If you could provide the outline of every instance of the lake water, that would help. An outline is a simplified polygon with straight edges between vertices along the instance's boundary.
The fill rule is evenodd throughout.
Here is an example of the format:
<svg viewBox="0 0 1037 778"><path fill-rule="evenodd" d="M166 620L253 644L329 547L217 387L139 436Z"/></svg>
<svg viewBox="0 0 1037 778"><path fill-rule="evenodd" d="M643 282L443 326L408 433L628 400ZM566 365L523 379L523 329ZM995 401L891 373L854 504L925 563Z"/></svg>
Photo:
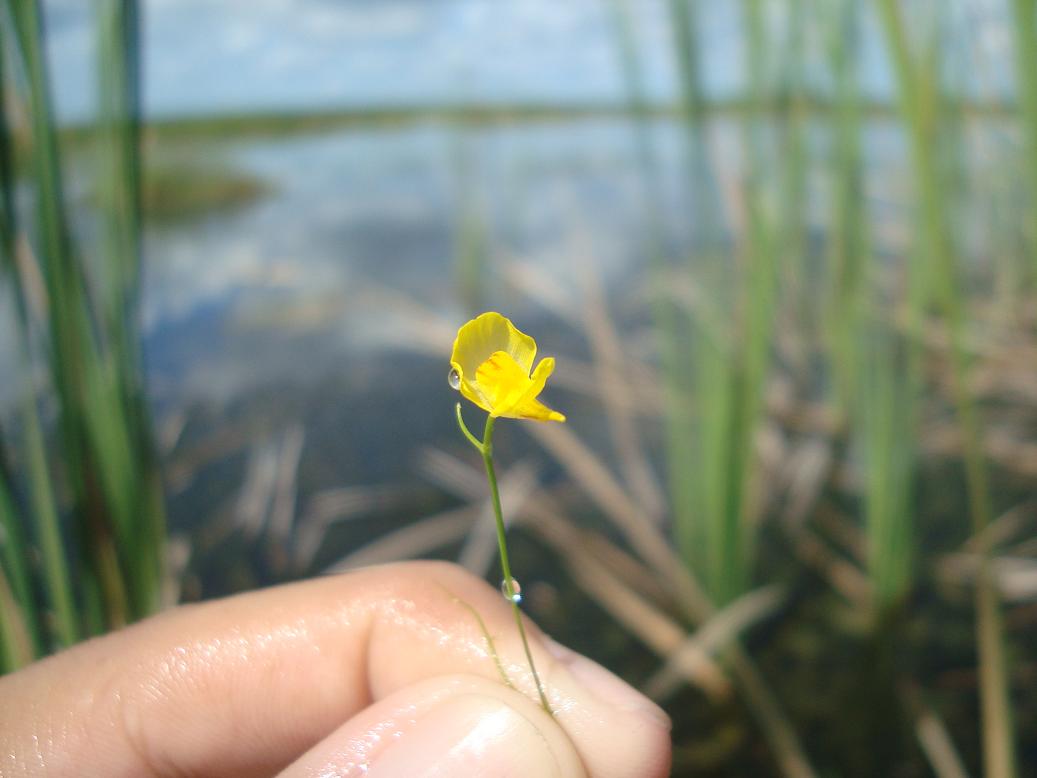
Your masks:
<svg viewBox="0 0 1037 778"><path fill-rule="evenodd" d="M429 446L464 451L452 418L453 393L446 384L447 360L455 330L476 307L500 309L537 338L543 351L561 357L547 400L568 412L575 433L593 442L602 427L595 406L580 394L565 390L567 366L586 359L587 345L577 326L584 287L579 276L591 269L605 284L613 316L626 335L648 344L646 219L662 223L664 251L675 261L693 256L697 231L687 185L686 134L681 123L659 118L646 126L654 159L648 175L638 156L633 125L622 117L459 127L433 122L207 144L189 151L266 181L270 193L238 209L148 230L143 294L149 386L171 478L171 521L175 530L202 526L214 520L240 521L243 502L273 500L279 469L287 472L292 510L303 511L311 495L340 486L391 484L427 497L430 489L415 472L415 453ZM910 193L902 132L893 122L873 120L865 133L866 194L880 249L900 251L907 247ZM709 156L720 193L712 204L737 217L744 171L743 130L736 120L717 119L708 126ZM811 121L804 136L810 162L806 188L809 235L823 238L830 215L830 137L824 125ZM988 181L1011 137L1000 122L979 123L968 161L976 199L995 191ZM464 272L458 257L467 254L485 262L479 303L463 302ZM779 153L768 161L765 208L779 216ZM763 131L771 149L781 149L779 127ZM984 229L980 207L965 232ZM158 154L184 154L184 148L158 149ZM511 282L520 270L529 288ZM0 343L11 365L12 343Z"/></svg>
<svg viewBox="0 0 1037 778"><path fill-rule="evenodd" d="M152 230L148 236L145 314L157 380L181 396L226 399L256 382L310 373L398 343L408 330L397 322L400 310L382 306L385 291L406 299L452 323L466 318L458 297L458 262L466 226L474 224L478 254L487 261L491 280L505 264L522 264L551 277L559 295L579 295L574 251L588 255L610 289L628 298L647 271L644 230L645 209L659 209L669 251L675 258L689 253L694 226L685 185L684 133L678 122L658 121L651 128L661 198L647 202L629 121L605 119L460 130L430 123L233 144L214 149L222 158L272 184L273 194L234 214L217 215L175 228ZM897 130L878 124L871 130L869 177L882 185L874 203L879 211L896 204L902 150ZM736 122L716 122L709 136L726 188L738 187L742 174L741 132ZM825 134L814 128L808 141L817 162L809 183L812 219L818 229L825 216ZM486 305L501 305L531 327L540 307L492 279L486 286ZM313 344L308 349L284 348L283 337ZM199 344L197 328L211 330L212 336ZM176 347L184 339L191 355Z"/></svg>

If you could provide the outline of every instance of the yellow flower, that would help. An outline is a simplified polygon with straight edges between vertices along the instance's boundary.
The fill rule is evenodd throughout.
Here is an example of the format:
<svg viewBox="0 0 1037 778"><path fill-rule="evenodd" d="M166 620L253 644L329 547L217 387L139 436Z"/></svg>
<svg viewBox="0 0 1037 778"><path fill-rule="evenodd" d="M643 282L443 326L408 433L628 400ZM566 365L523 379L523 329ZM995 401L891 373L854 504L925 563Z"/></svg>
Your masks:
<svg viewBox="0 0 1037 778"><path fill-rule="evenodd" d="M496 312L487 312L468 322L460 328L454 343L451 361L450 384L466 398L496 417L565 422L564 415L547 407L537 400L554 368L555 360L550 357L542 359L530 375L537 348L534 339L521 332L507 318Z"/></svg>

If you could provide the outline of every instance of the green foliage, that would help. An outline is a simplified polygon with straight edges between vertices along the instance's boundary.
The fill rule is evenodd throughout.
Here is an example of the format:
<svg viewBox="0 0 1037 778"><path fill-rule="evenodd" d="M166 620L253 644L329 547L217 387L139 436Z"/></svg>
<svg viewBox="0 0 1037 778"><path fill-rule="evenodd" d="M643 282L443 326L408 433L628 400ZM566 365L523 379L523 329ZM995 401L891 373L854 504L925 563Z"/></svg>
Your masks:
<svg viewBox="0 0 1037 778"><path fill-rule="evenodd" d="M723 240L726 224L706 142L706 124L718 116L700 88L696 3L670 0L669 9L686 142L694 251L684 264L672 264L651 248L665 244L664 226L645 217L646 249L657 278L654 311L658 335L673 528L684 561L716 603L730 602L753 586L760 506L751 503L761 475L755 446L763 418L763 399L781 337L824 346L825 384L820 388L808 377L798 389L810 397L832 388L839 429L861 477L860 503L872 630L883 653L892 652L904 607L916 585L916 483L921 460L922 410L937 392L928 363L935 357L925 339L935 326L946 334L951 406L956 411L973 533L984 538L992 510L979 407L969 388L971 366L963 341L970 325L955 222L965 149L962 138L967 117L965 98L942 90L944 43L939 14L929 16L930 27L908 31L896 0L878 0L870 10L850 0L821 6L813 16L796 0L786 3L780 38L759 1L747 0L741 5L748 93L740 98L745 172L734 184L740 211L730 245ZM901 124L908 144L914 228L909 257L901 266L877 255L872 234L875 218L866 201L862 121L874 117L874 106L861 98L858 79L862 17L876 10L900 99L892 115ZM992 775L1014 775L1011 722L999 606L984 546L976 596L987 771ZM1013 4L1026 181L1037 197L1037 21L1032 0ZM635 134L644 195L650 212L655 176L645 117L650 113L640 87L633 15L627 3L613 0L610 5ZM825 171L831 195L821 282L814 272L806 219L812 161L806 139L807 121L820 117L829 130L832 145ZM808 28L820 29L832 77L831 93L807 95L803 72ZM690 279L695 302L681 306L661 290ZM784 350L782 360L804 360L803 351ZM763 116L777 122L777 136L765 132ZM809 376L812 363L798 362L796 372ZM1037 239L1032 222L1027 242ZM896 684L895 672L882 682Z"/></svg>
<svg viewBox="0 0 1037 778"><path fill-rule="evenodd" d="M977 624L983 716L984 754L987 775L1008 778L1016 774L1010 702L1008 692L1000 608L989 567L989 550L985 540L991 520L991 500L982 441L982 426L977 405L968 386L969 366L963 342L966 313L958 265L958 253L949 221L952 210L940 164L939 38L934 35L934 41L922 64L915 62L910 52L902 12L894 0L878 0L878 10L897 75L902 111L908 132L918 207L917 269L912 280L913 322L921 327L926 304L932 298L940 310L949 335L953 398L963 441L963 456L973 529L982 544L976 590Z"/></svg>
<svg viewBox="0 0 1037 778"><path fill-rule="evenodd" d="M5 152L15 147L27 156L23 165L5 156L2 164L4 280L15 301L22 356L21 468L3 468L0 508L5 529L0 614L7 668L96 631L116 627L154 611L159 605L164 553L164 511L141 382L137 302L141 219L136 4L112 0L96 5L100 107L96 137L100 172L100 208L103 219L102 262L90 263L72 235L66 211L61 158L51 103L40 5L36 2L5 2L0 39L15 73L4 72L0 82L26 118L26 128L10 126L5 113L4 134L26 133L19 143L2 144ZM20 220L12 206L15 170L23 171L33 202L32 218ZM40 405L53 399L58 411L54 434L41 423ZM33 546L41 558L39 590L26 563ZM32 651L27 653L19 634L29 635Z"/></svg>

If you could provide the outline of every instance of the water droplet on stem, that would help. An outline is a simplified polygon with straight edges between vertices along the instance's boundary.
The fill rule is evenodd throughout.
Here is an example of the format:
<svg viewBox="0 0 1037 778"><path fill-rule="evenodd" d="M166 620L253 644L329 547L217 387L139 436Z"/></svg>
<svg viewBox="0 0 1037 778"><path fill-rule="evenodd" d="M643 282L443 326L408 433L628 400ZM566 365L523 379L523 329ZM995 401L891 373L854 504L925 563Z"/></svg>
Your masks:
<svg viewBox="0 0 1037 778"><path fill-rule="evenodd" d="M519 583L516 579L512 578L510 580L510 592L507 578L501 582L501 591L505 598L511 602L518 604L522 601L521 587Z"/></svg>

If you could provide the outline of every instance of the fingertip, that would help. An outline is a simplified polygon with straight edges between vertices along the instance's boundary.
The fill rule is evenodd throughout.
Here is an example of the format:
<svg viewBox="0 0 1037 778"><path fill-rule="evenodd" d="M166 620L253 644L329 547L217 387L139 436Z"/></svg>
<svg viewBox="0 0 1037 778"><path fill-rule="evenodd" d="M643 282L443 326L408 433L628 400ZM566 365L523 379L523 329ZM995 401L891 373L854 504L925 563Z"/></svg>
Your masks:
<svg viewBox="0 0 1037 778"><path fill-rule="evenodd" d="M587 775L576 749L555 721L519 692L477 676L442 676L402 689L361 712L311 749L282 773L283 778L346 776L362 775L368 778L475 775L581 778Z"/></svg>

